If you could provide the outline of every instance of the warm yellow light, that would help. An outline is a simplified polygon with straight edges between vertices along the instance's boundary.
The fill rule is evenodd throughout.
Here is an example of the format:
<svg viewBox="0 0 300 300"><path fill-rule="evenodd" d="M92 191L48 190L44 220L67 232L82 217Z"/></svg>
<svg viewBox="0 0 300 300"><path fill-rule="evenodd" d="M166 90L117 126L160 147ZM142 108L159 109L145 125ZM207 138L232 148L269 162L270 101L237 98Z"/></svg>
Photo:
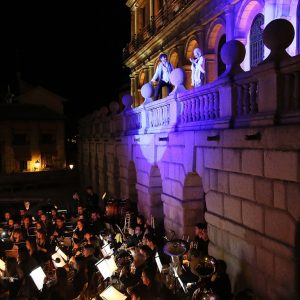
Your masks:
<svg viewBox="0 0 300 300"><path fill-rule="evenodd" d="M74 165L72 164L69 165L70 170L72 170L74 167Z"/></svg>
<svg viewBox="0 0 300 300"><path fill-rule="evenodd" d="M39 170L39 169L41 165L40 161L38 160L36 160L34 164L34 168L35 170Z"/></svg>

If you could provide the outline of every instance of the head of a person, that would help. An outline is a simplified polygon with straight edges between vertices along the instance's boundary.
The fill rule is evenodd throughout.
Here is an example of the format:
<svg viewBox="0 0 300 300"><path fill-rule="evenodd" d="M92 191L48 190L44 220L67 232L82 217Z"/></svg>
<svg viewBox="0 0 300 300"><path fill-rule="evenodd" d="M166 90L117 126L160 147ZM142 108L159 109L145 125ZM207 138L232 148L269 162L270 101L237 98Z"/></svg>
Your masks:
<svg viewBox="0 0 300 300"><path fill-rule="evenodd" d="M40 216L44 213L42 209L38 209L37 212L37 216L40 217L42 217Z"/></svg>
<svg viewBox="0 0 300 300"><path fill-rule="evenodd" d="M94 246L90 244L88 244L84 246L83 255L84 257L88 257L93 255L95 251Z"/></svg>
<svg viewBox="0 0 300 300"><path fill-rule="evenodd" d="M83 215L84 213L84 207L80 205L80 206L77 207L77 211L78 215Z"/></svg>
<svg viewBox="0 0 300 300"><path fill-rule="evenodd" d="M142 233L142 229L140 225L137 225L134 230L136 236L140 236Z"/></svg>
<svg viewBox="0 0 300 300"><path fill-rule="evenodd" d="M52 217L56 217L57 215L57 211L54 207L52 210L51 208L51 213Z"/></svg>
<svg viewBox="0 0 300 300"><path fill-rule="evenodd" d="M152 251L156 246L156 241L155 237L151 234L145 234L144 240L145 238L145 243Z"/></svg>
<svg viewBox="0 0 300 300"><path fill-rule="evenodd" d="M93 193L93 187L91 186L87 186L86 189L86 193L90 195L94 194Z"/></svg>
<svg viewBox="0 0 300 300"><path fill-rule="evenodd" d="M58 228L62 228L64 224L64 218L62 217L58 217L56 220L56 224Z"/></svg>
<svg viewBox="0 0 300 300"><path fill-rule="evenodd" d="M92 210L91 215L90 217L92 221L96 221L98 218L98 213L94 211L93 212Z"/></svg>
<svg viewBox="0 0 300 300"><path fill-rule="evenodd" d="M46 233L43 229L39 229L38 231L37 229L36 236L39 240L40 239L45 240L46 238Z"/></svg>
<svg viewBox="0 0 300 300"><path fill-rule="evenodd" d="M8 221L8 225L9 227L13 227L15 222L14 223L14 219L10 218Z"/></svg>
<svg viewBox="0 0 300 300"><path fill-rule="evenodd" d="M43 228L41 223L40 222L36 222L36 225L35 223L36 230L38 230Z"/></svg>
<svg viewBox="0 0 300 300"><path fill-rule="evenodd" d="M168 58L166 54L165 53L161 53L159 57L159 60L164 63L165 62L167 62Z"/></svg>
<svg viewBox="0 0 300 300"><path fill-rule="evenodd" d="M20 208L19 211L19 216L22 218L25 214L25 209L24 208Z"/></svg>
<svg viewBox="0 0 300 300"><path fill-rule="evenodd" d="M90 239L93 235L90 229L89 230L88 228L84 234L84 239L89 241Z"/></svg>
<svg viewBox="0 0 300 300"><path fill-rule="evenodd" d="M42 222L46 222L47 221L47 217L46 214L43 213L40 217L40 219Z"/></svg>
<svg viewBox="0 0 300 300"><path fill-rule="evenodd" d="M129 226L128 231L129 235L132 236L133 236L135 232L134 228L130 227Z"/></svg>
<svg viewBox="0 0 300 300"><path fill-rule="evenodd" d="M5 212L4 215L5 220L8 221L11 217L11 216L10 212Z"/></svg>
<svg viewBox="0 0 300 300"><path fill-rule="evenodd" d="M79 230L82 230L84 227L84 221L81 219L80 218L77 222L77 226Z"/></svg>
<svg viewBox="0 0 300 300"><path fill-rule="evenodd" d="M23 237L22 230L19 228L18 228L14 230L13 235L14 240L18 242L19 241L23 240L24 239Z"/></svg>
<svg viewBox="0 0 300 300"><path fill-rule="evenodd" d="M24 200L24 206L26 210L28 210L30 206L30 201L28 200Z"/></svg>
<svg viewBox="0 0 300 300"><path fill-rule="evenodd" d="M136 220L137 224L142 225L143 226L145 222L145 219L143 215L138 215Z"/></svg>
<svg viewBox="0 0 300 300"><path fill-rule="evenodd" d="M147 265L143 270L142 273L141 278L144 285L148 286L154 281L155 275L155 271L154 273L153 268L149 268Z"/></svg>
<svg viewBox="0 0 300 300"><path fill-rule="evenodd" d="M202 53L201 49L199 48L195 48L193 52L194 56L197 58L201 57Z"/></svg>
<svg viewBox="0 0 300 300"><path fill-rule="evenodd" d="M30 218L27 216L25 216L23 220L23 223L25 227L29 226L30 224Z"/></svg>
<svg viewBox="0 0 300 300"><path fill-rule="evenodd" d="M206 232L207 235L207 224L205 223L199 223L195 225L195 235L199 237L199 238L203 238Z"/></svg>

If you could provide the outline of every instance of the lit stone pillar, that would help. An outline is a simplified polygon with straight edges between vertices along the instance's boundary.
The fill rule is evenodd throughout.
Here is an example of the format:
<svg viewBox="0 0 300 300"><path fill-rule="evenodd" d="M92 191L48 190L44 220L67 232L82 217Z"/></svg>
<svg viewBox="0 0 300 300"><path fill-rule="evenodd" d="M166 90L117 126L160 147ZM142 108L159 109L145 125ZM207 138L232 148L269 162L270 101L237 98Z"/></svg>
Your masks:
<svg viewBox="0 0 300 300"><path fill-rule="evenodd" d="M149 74L149 70L148 66L146 66L143 68L145 75L145 83L149 82L151 78L150 78Z"/></svg>
<svg viewBox="0 0 300 300"><path fill-rule="evenodd" d="M149 80L150 82L154 74L154 65L153 64L149 64L148 67L148 72Z"/></svg>
<svg viewBox="0 0 300 300"><path fill-rule="evenodd" d="M149 18L151 23L151 19L154 15L154 5L153 0L149 0Z"/></svg>
<svg viewBox="0 0 300 300"><path fill-rule="evenodd" d="M134 97L135 101L134 102L134 106L138 106L139 104L139 97L138 86L138 82L139 78L138 74L135 74L135 86Z"/></svg>
<svg viewBox="0 0 300 300"><path fill-rule="evenodd" d="M230 7L225 11L226 25L226 41L228 41L234 39L234 18L233 9L234 8Z"/></svg>
<svg viewBox="0 0 300 300"><path fill-rule="evenodd" d="M138 34L138 7L135 6L134 9L134 33L137 34Z"/></svg>
<svg viewBox="0 0 300 300"><path fill-rule="evenodd" d="M131 96L133 96L134 98L135 92L135 79L134 75L130 75L131 85L131 93L130 91Z"/></svg>

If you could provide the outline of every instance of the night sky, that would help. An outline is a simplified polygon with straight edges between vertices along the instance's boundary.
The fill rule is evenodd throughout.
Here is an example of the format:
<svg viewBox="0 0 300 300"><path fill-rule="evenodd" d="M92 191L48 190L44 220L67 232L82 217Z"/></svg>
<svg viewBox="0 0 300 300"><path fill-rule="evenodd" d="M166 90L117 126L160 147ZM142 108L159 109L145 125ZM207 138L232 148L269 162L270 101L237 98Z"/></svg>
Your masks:
<svg viewBox="0 0 300 300"><path fill-rule="evenodd" d="M88 3L78 2L82 5L71 2L72 7L49 6L37 7L32 11L27 8L23 15L21 10L10 20L2 25L1 33L7 42L2 44L0 82L2 86L13 79L16 68L20 69L23 79L34 85L41 85L69 100L65 105L65 112L69 120L67 128L75 130L77 120L86 114L114 100L118 100L118 93L121 86L130 82L128 70L122 65L122 49L130 39L130 12L123 0L108 0Z"/></svg>

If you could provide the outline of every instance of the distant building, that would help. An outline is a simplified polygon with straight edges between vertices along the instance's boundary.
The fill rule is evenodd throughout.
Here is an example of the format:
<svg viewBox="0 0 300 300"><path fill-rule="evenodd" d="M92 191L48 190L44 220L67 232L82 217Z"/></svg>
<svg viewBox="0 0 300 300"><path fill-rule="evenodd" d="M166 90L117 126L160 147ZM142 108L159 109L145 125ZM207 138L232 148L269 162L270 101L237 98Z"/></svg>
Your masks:
<svg viewBox="0 0 300 300"><path fill-rule="evenodd" d="M39 86L31 89L15 98L7 96L5 102L0 103L0 173L5 174L19 172L48 170L51 169L61 169L65 167L65 145L64 122L63 105L64 99L42 87Z"/></svg>

